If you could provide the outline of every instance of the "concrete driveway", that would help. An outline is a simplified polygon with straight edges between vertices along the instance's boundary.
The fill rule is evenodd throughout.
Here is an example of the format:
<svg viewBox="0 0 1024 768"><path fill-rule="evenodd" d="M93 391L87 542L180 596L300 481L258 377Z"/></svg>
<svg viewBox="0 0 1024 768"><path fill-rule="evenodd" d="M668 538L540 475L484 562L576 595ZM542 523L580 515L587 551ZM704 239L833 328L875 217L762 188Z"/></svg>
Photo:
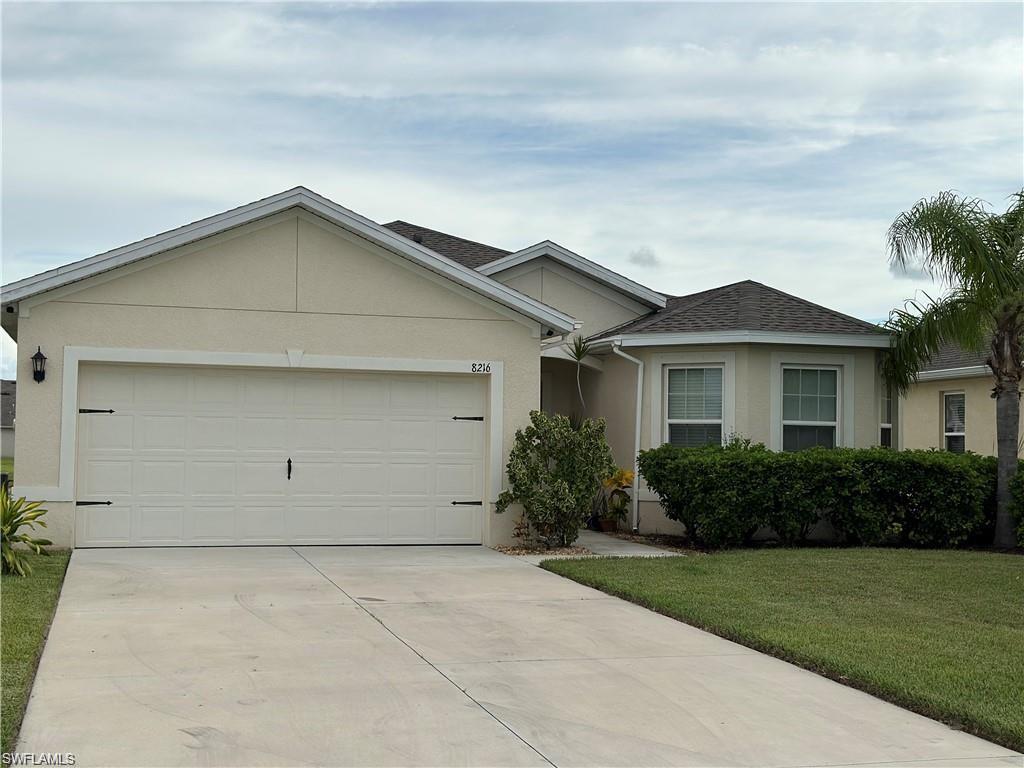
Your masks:
<svg viewBox="0 0 1024 768"><path fill-rule="evenodd" d="M21 733L21 751L75 753L79 765L562 765L752 765L799 766L903 762L930 766L1023 765L1014 753L768 657L481 547L299 547L211 549L77 550L72 560Z"/></svg>

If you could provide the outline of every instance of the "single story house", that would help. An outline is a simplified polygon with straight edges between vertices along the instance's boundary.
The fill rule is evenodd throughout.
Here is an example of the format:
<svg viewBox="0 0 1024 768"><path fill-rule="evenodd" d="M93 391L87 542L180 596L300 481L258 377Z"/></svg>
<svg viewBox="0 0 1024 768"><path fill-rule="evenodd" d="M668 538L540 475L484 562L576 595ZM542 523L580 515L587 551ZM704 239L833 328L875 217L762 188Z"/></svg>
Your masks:
<svg viewBox="0 0 1024 768"><path fill-rule="evenodd" d="M2 288L2 326L20 347L16 493L48 502L49 537L64 547L366 543L500 543L510 541L516 516L494 512L513 438L533 409L604 417L617 462L632 467L637 451L666 441L692 445L743 435L782 451L814 445L870 446L891 440L892 421L881 421L884 396L876 365L889 340L877 327L749 280L677 298L643 286L548 240L511 252L398 221L382 226L302 187L10 284ZM643 484L636 489L632 523L647 531L672 528ZM592 341L580 375L582 403L566 343L576 333Z"/></svg>
<svg viewBox="0 0 1024 768"><path fill-rule="evenodd" d="M13 459L15 444L16 380L0 380L0 458Z"/></svg>
<svg viewBox="0 0 1024 768"><path fill-rule="evenodd" d="M996 402L992 395L994 384L993 374L985 362L989 353L967 351L952 343L944 346L919 373L916 381L901 400L899 409L901 422L899 448L904 449L938 449L960 452L968 451L984 455L996 456ZM1024 446L1024 428L1017 446Z"/></svg>

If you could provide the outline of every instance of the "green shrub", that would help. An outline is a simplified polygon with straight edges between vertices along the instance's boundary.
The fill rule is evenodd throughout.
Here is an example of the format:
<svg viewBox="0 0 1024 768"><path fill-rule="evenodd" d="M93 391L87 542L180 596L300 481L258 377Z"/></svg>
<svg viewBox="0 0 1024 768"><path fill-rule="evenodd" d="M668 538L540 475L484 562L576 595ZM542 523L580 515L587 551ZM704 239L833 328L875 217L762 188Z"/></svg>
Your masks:
<svg viewBox="0 0 1024 768"><path fill-rule="evenodd" d="M531 425L517 431L507 466L510 487L499 495L496 506L499 512L503 512L514 503L521 503L529 533L546 546L565 546L576 540L579 529L592 512L595 498L601 487L601 481L613 473L616 469L605 435L605 421L586 419L574 425L568 417L534 411L530 413Z"/></svg>
<svg viewBox="0 0 1024 768"><path fill-rule="evenodd" d="M29 575L32 569L26 554L28 550L41 554L48 554L41 548L53 544L49 539L33 537L26 529L44 528L48 526L42 518L48 511L42 508L42 502L27 502L24 497L13 499L6 485L0 485L0 548L2 552L0 559L0 571L25 576ZM26 549L21 549L17 545L21 545Z"/></svg>
<svg viewBox="0 0 1024 768"><path fill-rule="evenodd" d="M837 542L856 545L894 544L925 547L952 547L974 542L993 520L994 459L934 451L895 451L883 449L813 449L796 453L772 453L760 446L740 445L694 449L665 446L640 453L639 466L649 487L659 496L668 516L683 523L694 542L709 547L733 546L745 542L759 527L768 527L786 544L802 543L819 519L830 522ZM1020 506L1024 509L1024 474L1015 486Z"/></svg>

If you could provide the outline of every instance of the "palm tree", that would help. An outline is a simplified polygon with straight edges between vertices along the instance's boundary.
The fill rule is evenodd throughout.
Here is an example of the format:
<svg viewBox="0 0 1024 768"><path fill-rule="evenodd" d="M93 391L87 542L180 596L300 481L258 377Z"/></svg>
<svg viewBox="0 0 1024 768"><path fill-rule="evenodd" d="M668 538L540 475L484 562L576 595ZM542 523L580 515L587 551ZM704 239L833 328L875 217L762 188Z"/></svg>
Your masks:
<svg viewBox="0 0 1024 768"><path fill-rule="evenodd" d="M589 355L591 348L591 344L580 336L574 336L570 345L568 345L568 352L570 356L576 363L576 379L578 395L583 413L581 413L581 418L585 415L586 407L582 391L581 380L581 370L583 360Z"/></svg>
<svg viewBox="0 0 1024 768"><path fill-rule="evenodd" d="M987 364L993 374L992 396L996 399L997 469L997 508L994 547L1009 549L1016 543L1010 504L1010 482L1017 470L1021 380L1024 373L1021 354L1024 337L1024 190L1011 196L1012 203L1005 214L992 213L983 201L947 192L921 201L894 221L887 234L890 262L899 269L921 268L946 289L940 299L927 296L925 301L908 300L904 308L893 310L885 327L893 333L891 348L882 365L883 375L898 393L905 393L921 368L943 343L954 343L968 350L981 351L988 345Z"/></svg>

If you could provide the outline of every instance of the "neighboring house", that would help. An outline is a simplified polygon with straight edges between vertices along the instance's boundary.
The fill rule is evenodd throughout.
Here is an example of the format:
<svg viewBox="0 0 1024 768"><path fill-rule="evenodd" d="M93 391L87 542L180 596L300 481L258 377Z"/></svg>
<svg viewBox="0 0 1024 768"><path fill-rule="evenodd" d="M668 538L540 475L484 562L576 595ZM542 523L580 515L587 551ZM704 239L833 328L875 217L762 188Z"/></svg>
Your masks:
<svg viewBox="0 0 1024 768"><path fill-rule="evenodd" d="M15 447L15 421L16 399L16 380L0 380L0 458L13 458Z"/></svg>
<svg viewBox="0 0 1024 768"><path fill-rule="evenodd" d="M901 423L899 447L903 449L940 449L958 452L969 451L984 455L996 455L996 405L993 396L994 376L986 364L987 352L969 352L949 343L943 347L920 372L916 383L912 385L900 404Z"/></svg>
<svg viewBox="0 0 1024 768"><path fill-rule="evenodd" d="M677 298L651 290L547 240L514 253L399 221L380 226L304 188L298 188L3 287L1 323L23 351L39 348L48 358L44 382L32 382L30 355L19 355L20 394L17 493L48 501L51 538L59 545L118 546L337 543L502 543L511 539L516 516L493 511L514 435L534 409L607 418L609 442L620 465L632 466L637 451L667 441L693 445L741 435L782 450L817 445L871 446L885 439L879 417L884 399L876 363L889 338L874 326L751 281ZM593 342L580 377L585 403L581 404L565 341L578 332ZM648 490L637 488L642 529L671 529Z"/></svg>

